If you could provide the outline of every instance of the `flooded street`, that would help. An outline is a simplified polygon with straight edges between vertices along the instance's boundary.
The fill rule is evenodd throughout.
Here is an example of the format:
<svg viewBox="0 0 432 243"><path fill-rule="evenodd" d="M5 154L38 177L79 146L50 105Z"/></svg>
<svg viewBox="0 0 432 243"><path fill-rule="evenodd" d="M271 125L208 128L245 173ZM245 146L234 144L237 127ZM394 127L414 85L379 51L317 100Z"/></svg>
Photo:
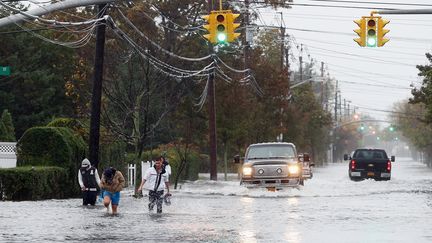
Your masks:
<svg viewBox="0 0 432 243"><path fill-rule="evenodd" d="M392 179L388 181L372 181L351 182L348 177L346 164L330 164L325 167L315 169L313 179L307 181L303 188L272 192L261 190L252 190L241 187L235 177L228 181L223 181L223 176L218 177L220 181L209 181L205 179L183 184L181 189L173 190L172 206L164 205L163 214L148 213L147 198L137 199L131 196L132 191L128 190L123 193L120 203L118 216L110 216L102 205L91 208L81 207L81 199L16 202L0 202L0 242L59 242L63 241L80 242L103 241L126 242L136 241L145 242L417 242L432 242L432 234L430 227L432 220L432 171L421 164L407 159L398 159L393 165Z"/></svg>

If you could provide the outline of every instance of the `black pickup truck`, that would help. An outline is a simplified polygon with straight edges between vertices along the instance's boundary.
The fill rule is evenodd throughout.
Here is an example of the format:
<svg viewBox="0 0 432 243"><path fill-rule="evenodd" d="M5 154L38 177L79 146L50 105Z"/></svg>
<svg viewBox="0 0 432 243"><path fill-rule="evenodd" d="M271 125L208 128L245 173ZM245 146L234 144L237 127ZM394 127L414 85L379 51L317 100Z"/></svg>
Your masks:
<svg viewBox="0 0 432 243"><path fill-rule="evenodd" d="M344 156L344 160L349 160L349 168L348 173L351 180L359 180L367 178L371 178L377 180L390 180L391 176L391 172L392 166L391 162L395 162L395 156L393 156L389 159L385 150L381 149L357 149L352 153L352 157L346 154Z"/></svg>

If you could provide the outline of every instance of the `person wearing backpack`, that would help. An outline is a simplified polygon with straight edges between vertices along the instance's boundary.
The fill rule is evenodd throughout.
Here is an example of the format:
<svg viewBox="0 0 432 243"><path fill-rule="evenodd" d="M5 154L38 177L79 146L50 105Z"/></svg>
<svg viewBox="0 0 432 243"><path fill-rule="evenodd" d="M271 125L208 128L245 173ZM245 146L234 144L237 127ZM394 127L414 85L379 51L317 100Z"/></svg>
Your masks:
<svg viewBox="0 0 432 243"><path fill-rule="evenodd" d="M105 169L102 176L100 189L104 190L103 195L103 202L105 207L108 208L110 203L112 207L112 214L117 214L117 209L119 204L120 198L120 192L123 188L125 184L125 180L121 172L112 167L108 167L110 168Z"/></svg>
<svg viewBox="0 0 432 243"><path fill-rule="evenodd" d="M162 155L154 159L155 163L154 166L147 169L143 177L141 184L137 190L141 192L143 188L149 190L149 205L148 203L149 212L153 211L155 203L157 207L157 213L162 213L162 206L164 198L164 193L166 188L166 193L165 197L170 196L169 187L169 183L168 174L163 167L163 160Z"/></svg>
<svg viewBox="0 0 432 243"><path fill-rule="evenodd" d="M83 200L83 205L87 205L89 204L93 206L95 205L98 192L100 191L99 185L101 181L97 169L91 165L90 161L86 158L84 158L81 163L81 167L78 172L78 181L81 188Z"/></svg>

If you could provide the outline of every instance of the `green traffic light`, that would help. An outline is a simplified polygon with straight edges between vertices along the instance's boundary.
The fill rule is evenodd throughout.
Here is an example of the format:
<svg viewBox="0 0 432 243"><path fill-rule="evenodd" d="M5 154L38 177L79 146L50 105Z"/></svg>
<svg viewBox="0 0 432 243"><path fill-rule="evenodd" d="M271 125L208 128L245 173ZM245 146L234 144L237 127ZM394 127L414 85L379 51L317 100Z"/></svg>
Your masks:
<svg viewBox="0 0 432 243"><path fill-rule="evenodd" d="M375 36L371 37L368 37L367 42L368 47L376 47L377 41Z"/></svg>
<svg viewBox="0 0 432 243"><path fill-rule="evenodd" d="M218 41L221 42L225 42L226 41L226 37L227 37L225 33L218 33L217 38Z"/></svg>

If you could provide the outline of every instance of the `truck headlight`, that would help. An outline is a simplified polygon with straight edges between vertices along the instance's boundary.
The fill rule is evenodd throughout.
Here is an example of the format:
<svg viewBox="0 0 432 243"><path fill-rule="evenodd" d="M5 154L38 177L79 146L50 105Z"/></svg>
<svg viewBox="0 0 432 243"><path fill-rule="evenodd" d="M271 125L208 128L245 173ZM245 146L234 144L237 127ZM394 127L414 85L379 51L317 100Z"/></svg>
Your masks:
<svg viewBox="0 0 432 243"><path fill-rule="evenodd" d="M288 168L289 174L298 174L299 172L299 166L297 165L289 165Z"/></svg>
<svg viewBox="0 0 432 243"><path fill-rule="evenodd" d="M251 176L252 174L252 168L250 167L243 167L243 175L246 176Z"/></svg>

